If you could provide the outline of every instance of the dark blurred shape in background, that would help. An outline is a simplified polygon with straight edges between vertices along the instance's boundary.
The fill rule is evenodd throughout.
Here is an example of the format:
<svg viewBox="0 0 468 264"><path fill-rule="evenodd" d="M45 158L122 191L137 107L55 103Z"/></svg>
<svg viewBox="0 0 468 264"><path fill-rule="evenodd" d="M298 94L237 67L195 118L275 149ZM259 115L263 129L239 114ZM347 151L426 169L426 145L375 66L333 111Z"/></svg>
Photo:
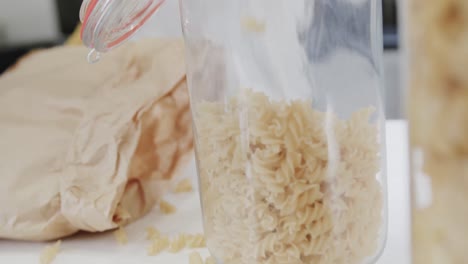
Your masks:
<svg viewBox="0 0 468 264"><path fill-rule="evenodd" d="M384 41L384 45L386 49L394 49L398 48L398 28L397 7L396 0L382 0L383 10L383 21Z"/></svg>
<svg viewBox="0 0 468 264"><path fill-rule="evenodd" d="M55 0L57 7L58 15L60 26L60 30L62 34L66 35L70 35L74 31L76 27L79 22L79 12L82 0Z"/></svg>
<svg viewBox="0 0 468 264"><path fill-rule="evenodd" d="M49 39L31 40L26 42L22 41L20 43L8 41L8 28L5 27L11 22L0 17L0 22L7 23L3 25L0 23L0 74L16 62L21 57L34 49L51 47L57 45L62 44L66 37L72 34L79 22L79 11L82 1L83 0L55 0L51 1L55 6L57 25L58 30L56 39ZM27 1L18 1L19 6L13 10L27 8ZM46 16L49 14L42 14L37 16L40 17ZM10 3L3 3L3 5L7 5ZM43 3L46 0L42 0Z"/></svg>

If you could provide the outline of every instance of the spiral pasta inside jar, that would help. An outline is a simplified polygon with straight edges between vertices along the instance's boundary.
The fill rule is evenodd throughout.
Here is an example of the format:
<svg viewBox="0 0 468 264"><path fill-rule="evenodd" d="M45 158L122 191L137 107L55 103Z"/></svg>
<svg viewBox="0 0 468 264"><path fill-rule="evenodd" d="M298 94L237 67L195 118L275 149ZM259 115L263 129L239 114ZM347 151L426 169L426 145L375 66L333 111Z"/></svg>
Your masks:
<svg viewBox="0 0 468 264"><path fill-rule="evenodd" d="M207 244L212 254L222 263L251 264L255 263L288 264L302 263L345 264L362 263L366 258L374 256L380 245L384 202L381 184L378 179L381 168L381 158L378 126L369 122L374 109L364 109L357 111L346 121L331 113L321 112L314 109L311 102L303 100L273 101L263 93L246 90L226 103L202 102L195 106L194 119L197 136L197 156Z"/></svg>

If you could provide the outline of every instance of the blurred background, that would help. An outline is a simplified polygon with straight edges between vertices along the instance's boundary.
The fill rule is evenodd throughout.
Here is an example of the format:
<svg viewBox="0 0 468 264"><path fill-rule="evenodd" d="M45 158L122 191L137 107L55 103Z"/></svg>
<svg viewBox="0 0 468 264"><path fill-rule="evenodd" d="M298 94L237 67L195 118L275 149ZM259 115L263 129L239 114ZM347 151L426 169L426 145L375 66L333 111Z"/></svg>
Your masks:
<svg viewBox="0 0 468 264"><path fill-rule="evenodd" d="M82 0L0 0L0 74L10 66L19 58L31 50L38 48L49 47L62 44L70 34L72 34L79 22L79 10ZM396 0L382 0L383 6L383 13L384 23L383 27L384 35L384 46L385 50L384 63L385 70L386 108L388 119L398 119L403 118L402 105L402 92L399 73L399 61L397 5ZM177 0L166 0L169 1L179 1Z"/></svg>

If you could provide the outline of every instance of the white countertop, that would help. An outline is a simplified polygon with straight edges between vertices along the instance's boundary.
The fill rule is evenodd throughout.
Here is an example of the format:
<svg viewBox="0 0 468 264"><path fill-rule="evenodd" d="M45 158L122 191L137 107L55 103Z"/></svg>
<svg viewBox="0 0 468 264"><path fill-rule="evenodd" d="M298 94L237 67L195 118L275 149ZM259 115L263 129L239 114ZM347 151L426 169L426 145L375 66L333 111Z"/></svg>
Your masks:
<svg viewBox="0 0 468 264"><path fill-rule="evenodd" d="M81 264L86 263L95 264L144 264L148 263L175 264L188 264L188 255L191 251L187 250L177 254L163 253L154 257L147 256L146 251L149 242L145 240L145 229L151 225L163 231L168 235L174 235L182 233L202 233L201 211L197 191L189 194L177 195L171 195L165 198L177 206L178 210L177 214L168 216L162 214L156 210L141 220L131 225L127 229L129 240L128 245L119 246L111 233L96 235L81 235L63 241L62 250L53 264ZM387 126L388 191L389 195L389 228L387 245L381 258L376 264L410 264L409 253L409 200L407 134L407 129L405 121L388 121ZM0 263L5 263L25 264L38 263L40 254L46 244L38 243L27 243L4 241L0 241ZM196 174L193 160L185 172L183 177L191 177L195 182ZM207 249L202 249L200 253L207 255Z"/></svg>
<svg viewBox="0 0 468 264"><path fill-rule="evenodd" d="M409 159L407 133L407 123L404 121L387 121L387 166L388 208L389 217L388 230L388 238L386 247L378 264L410 264L410 211L409 178Z"/></svg>

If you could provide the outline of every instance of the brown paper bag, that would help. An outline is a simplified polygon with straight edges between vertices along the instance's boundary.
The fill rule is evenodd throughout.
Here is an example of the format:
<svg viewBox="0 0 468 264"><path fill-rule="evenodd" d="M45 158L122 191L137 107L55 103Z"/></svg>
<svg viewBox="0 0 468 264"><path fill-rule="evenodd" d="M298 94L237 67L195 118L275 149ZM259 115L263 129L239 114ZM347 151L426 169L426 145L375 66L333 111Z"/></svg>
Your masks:
<svg viewBox="0 0 468 264"><path fill-rule="evenodd" d="M50 240L66 236L81 230L95 232L109 230L139 218L149 211L164 190L164 183L176 175L192 147L189 106L185 77L182 40L148 40L128 44L106 55L99 63L91 65L86 62L87 49L80 47L61 47L35 53L20 62L15 69L0 77L0 238L27 240Z"/></svg>

